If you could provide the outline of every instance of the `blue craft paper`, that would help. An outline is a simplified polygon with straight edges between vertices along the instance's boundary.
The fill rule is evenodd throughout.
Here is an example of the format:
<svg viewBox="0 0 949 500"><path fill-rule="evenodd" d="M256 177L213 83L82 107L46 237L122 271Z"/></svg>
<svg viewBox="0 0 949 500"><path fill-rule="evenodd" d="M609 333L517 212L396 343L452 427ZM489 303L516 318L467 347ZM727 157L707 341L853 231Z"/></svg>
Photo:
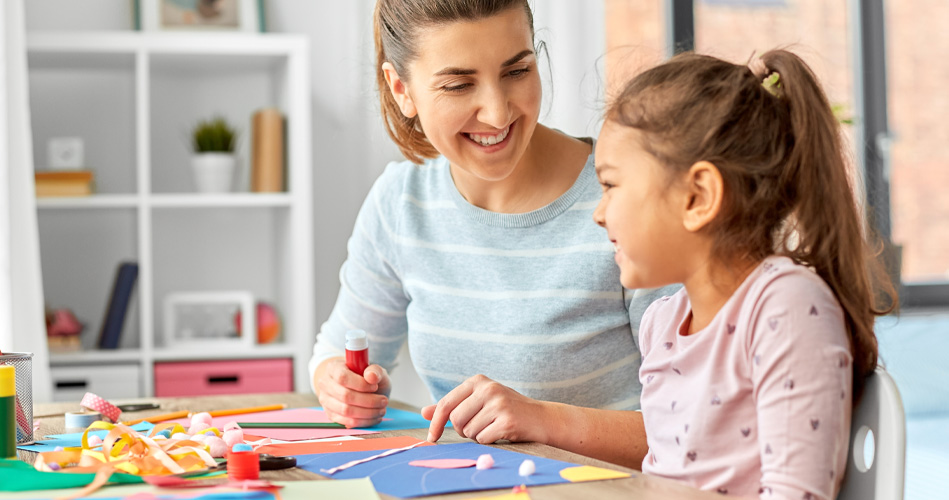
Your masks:
<svg viewBox="0 0 949 500"><path fill-rule="evenodd" d="M345 452L296 456L297 466L306 470L336 479L370 478L378 492L402 498L458 492L506 488L522 485L532 486L567 483L558 473L565 468L577 466L571 463L528 455L516 452L473 443L459 443L415 448L357 465L331 475L320 470L329 469L349 462L380 454L381 450L358 452ZM491 469L478 470L474 467L455 469L438 469L410 466L409 461L452 458L476 460L481 454L491 454L495 463ZM536 473L523 478L518 475L519 466L526 459L530 459L536 464Z"/></svg>
<svg viewBox="0 0 949 500"><path fill-rule="evenodd" d="M392 420L385 420L374 426L359 429L371 430L381 432L383 431L412 429L429 428L430 422L422 417L421 414L393 408L388 408L384 417ZM312 409L323 410L320 406ZM446 427L452 426L450 421Z"/></svg>
<svg viewBox="0 0 949 500"><path fill-rule="evenodd" d="M37 441L32 445L27 445L16 447L21 450L36 452L44 452L53 451L57 446L66 447L80 447L83 433L78 433L58 434L45 436L47 439ZM137 432L147 432L153 428L154 424L147 422L141 422L130 427ZM95 430L89 432L89 435L96 435L103 439L111 431L105 430Z"/></svg>

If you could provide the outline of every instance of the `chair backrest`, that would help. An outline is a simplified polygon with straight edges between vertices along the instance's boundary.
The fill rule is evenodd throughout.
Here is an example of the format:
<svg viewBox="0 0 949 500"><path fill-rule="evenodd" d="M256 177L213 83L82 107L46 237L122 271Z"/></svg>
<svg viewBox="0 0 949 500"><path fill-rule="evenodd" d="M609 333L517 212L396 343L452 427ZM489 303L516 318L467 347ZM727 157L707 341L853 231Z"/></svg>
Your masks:
<svg viewBox="0 0 949 500"><path fill-rule="evenodd" d="M838 500L902 500L904 488L905 452L905 416L899 392L894 381L884 369L878 366L873 374L866 381L862 398L852 414L850 445L845 476ZM873 454L865 459L865 443L872 432Z"/></svg>

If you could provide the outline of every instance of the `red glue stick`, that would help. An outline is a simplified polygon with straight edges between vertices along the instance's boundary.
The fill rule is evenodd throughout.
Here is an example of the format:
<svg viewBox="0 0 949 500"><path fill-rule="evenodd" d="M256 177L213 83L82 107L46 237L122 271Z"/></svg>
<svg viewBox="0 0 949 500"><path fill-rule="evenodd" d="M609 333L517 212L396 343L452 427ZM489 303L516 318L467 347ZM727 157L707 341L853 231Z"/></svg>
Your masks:
<svg viewBox="0 0 949 500"><path fill-rule="evenodd" d="M364 374L365 369L369 366L368 345L368 340L366 332L362 330L350 330L345 334L346 341L345 345L346 359L346 364L349 370L361 376Z"/></svg>

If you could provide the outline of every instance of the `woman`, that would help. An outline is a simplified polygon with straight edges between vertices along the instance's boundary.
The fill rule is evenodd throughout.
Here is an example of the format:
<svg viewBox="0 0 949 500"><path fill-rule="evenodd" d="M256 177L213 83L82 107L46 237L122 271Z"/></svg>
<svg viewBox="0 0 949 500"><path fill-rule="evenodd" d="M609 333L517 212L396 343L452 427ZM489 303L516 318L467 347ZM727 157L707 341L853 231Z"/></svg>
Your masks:
<svg viewBox="0 0 949 500"><path fill-rule="evenodd" d="M377 75L383 117L391 137L410 161L390 164L375 184L359 213L341 273L341 290L333 312L318 336L310 366L315 392L332 420L355 427L374 425L384 416L390 385L387 373L406 340L417 371L439 404L422 410L433 422L429 439L436 440L449 418L460 435L480 441L546 441L546 435L533 429L537 420L513 415L544 417L555 404L622 410L638 408L640 387L636 378L640 359L629 318L636 324L653 295L636 296L621 287L612 249L602 229L589 221L601 194L593 168L592 141L572 138L537 123L542 98L531 10L526 0L379 0L375 13ZM372 364L362 377L348 370L342 357L345 331L357 328L368 331Z"/></svg>

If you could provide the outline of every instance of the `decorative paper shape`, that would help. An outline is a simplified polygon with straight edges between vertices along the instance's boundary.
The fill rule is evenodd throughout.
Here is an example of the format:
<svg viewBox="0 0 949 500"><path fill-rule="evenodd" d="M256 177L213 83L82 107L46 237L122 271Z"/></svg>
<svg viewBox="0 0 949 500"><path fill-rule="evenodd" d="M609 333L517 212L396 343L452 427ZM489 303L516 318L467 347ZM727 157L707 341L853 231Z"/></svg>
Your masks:
<svg viewBox="0 0 949 500"><path fill-rule="evenodd" d="M261 446L255 450L257 453L268 454L275 456L289 456L330 453L382 450L405 447L422 441L408 436L399 436L397 437L351 440L296 443L273 444ZM433 442L419 446L434 446Z"/></svg>
<svg viewBox="0 0 949 500"><path fill-rule="evenodd" d="M626 478L632 476L628 473L592 466L578 466L560 470L561 477L573 483L579 482Z"/></svg>
<svg viewBox="0 0 949 500"><path fill-rule="evenodd" d="M466 459L433 459L429 460L416 460L409 462L409 466L437 469L455 469L472 467L476 465L476 460Z"/></svg>
<svg viewBox="0 0 949 500"><path fill-rule="evenodd" d="M560 474L560 470L578 466L571 463L528 455L508 450L472 443L460 443L431 446L423 446L354 466L331 475L335 479L345 479L368 477L380 493L403 498L467 491L509 488L523 484L529 486L568 483ZM321 469L330 469L353 460L357 460L378 454L377 451L354 452L296 456L299 467L322 475ZM409 466L410 461L455 458L474 460L483 453L489 453L494 457L495 465L491 469L479 470L473 468L436 470ZM527 477L518 477L518 467L526 459L534 460L537 472Z"/></svg>

